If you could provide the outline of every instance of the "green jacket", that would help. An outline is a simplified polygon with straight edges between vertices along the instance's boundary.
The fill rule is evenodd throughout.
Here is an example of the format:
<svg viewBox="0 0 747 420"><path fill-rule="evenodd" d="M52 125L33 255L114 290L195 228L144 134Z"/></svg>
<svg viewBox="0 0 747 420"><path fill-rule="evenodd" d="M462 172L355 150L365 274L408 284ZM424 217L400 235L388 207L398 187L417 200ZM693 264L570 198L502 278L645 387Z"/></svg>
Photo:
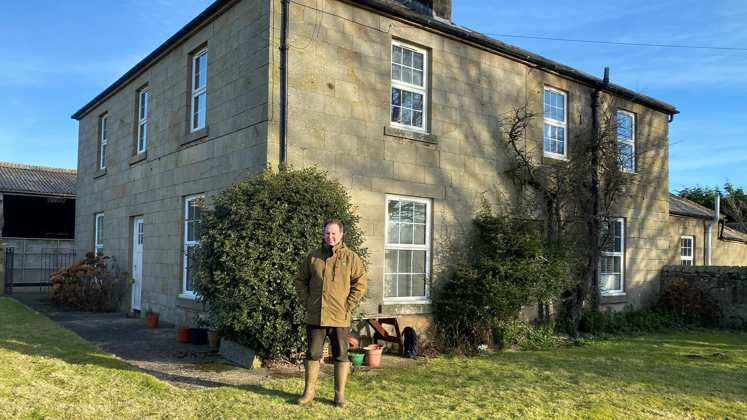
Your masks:
<svg viewBox="0 0 747 420"><path fill-rule="evenodd" d="M367 286L367 280L365 270L359 256L354 252L348 249L342 241L331 249L326 243L311 252L300 265L295 281L299 302L307 311L307 324L328 327L349 327L351 322L350 311L357 306L366 290Z"/></svg>

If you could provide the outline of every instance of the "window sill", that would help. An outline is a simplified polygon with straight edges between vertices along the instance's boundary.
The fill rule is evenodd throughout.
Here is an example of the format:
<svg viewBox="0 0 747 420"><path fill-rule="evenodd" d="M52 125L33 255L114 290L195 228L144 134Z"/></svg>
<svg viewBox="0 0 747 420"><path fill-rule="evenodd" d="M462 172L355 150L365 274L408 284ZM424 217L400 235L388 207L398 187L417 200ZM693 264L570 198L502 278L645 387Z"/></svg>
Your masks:
<svg viewBox="0 0 747 420"><path fill-rule="evenodd" d="M430 299L412 299L414 300L400 301L386 301L379 306L380 313L404 315L429 314L433 312Z"/></svg>
<svg viewBox="0 0 747 420"><path fill-rule="evenodd" d="M147 159L147 151L144 151L134 156L129 159L129 165L132 165L145 160Z"/></svg>
<svg viewBox="0 0 747 420"><path fill-rule="evenodd" d="M205 311L204 306L202 301L196 299L196 296L189 294L180 294L176 300L176 306L181 308L190 309L198 311Z"/></svg>
<svg viewBox="0 0 747 420"><path fill-rule="evenodd" d="M207 126L203 128L193 132L188 133L183 136L179 139L179 146L183 146L189 143L205 138L209 137L209 128Z"/></svg>
<svg viewBox="0 0 747 420"><path fill-rule="evenodd" d="M558 155L543 155L542 158L542 164L547 164L551 165L556 164L562 164L567 162L569 158Z"/></svg>
<svg viewBox="0 0 747 420"><path fill-rule="evenodd" d="M413 131L396 128L388 127L384 127L384 134L389 136L396 137L433 144L437 144L437 138L435 135Z"/></svg>
<svg viewBox="0 0 747 420"><path fill-rule="evenodd" d="M628 298L626 292L610 292L608 293L602 293L600 303L605 304L628 303Z"/></svg>
<svg viewBox="0 0 747 420"><path fill-rule="evenodd" d="M95 179L106 175L107 171L107 168L104 168L97 171L93 174L93 178Z"/></svg>

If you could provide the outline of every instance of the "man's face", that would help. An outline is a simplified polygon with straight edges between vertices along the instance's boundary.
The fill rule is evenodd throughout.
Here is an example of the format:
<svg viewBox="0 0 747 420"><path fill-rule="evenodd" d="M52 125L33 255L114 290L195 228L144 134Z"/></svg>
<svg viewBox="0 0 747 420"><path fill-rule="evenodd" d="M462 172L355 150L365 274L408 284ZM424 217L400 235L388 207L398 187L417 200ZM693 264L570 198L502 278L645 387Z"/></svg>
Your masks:
<svg viewBox="0 0 747 420"><path fill-rule="evenodd" d="M343 236L343 232L341 232L339 226L336 224L330 223L332 224L327 225L325 229L325 241L328 245L333 246L337 245L341 241Z"/></svg>

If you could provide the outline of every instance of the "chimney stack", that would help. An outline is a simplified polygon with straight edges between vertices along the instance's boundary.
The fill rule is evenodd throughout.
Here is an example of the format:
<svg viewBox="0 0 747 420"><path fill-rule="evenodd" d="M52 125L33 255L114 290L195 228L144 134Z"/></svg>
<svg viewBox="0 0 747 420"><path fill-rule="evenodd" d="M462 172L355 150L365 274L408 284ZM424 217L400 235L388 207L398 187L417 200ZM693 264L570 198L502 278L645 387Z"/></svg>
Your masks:
<svg viewBox="0 0 747 420"><path fill-rule="evenodd" d="M394 0L421 14L450 22L451 20L452 0Z"/></svg>

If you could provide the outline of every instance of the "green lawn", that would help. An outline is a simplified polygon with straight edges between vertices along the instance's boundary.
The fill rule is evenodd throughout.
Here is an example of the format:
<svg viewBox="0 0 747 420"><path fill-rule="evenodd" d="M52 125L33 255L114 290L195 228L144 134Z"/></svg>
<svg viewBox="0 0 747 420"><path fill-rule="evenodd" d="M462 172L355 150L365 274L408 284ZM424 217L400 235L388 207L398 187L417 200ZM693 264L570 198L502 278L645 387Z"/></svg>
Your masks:
<svg viewBox="0 0 747 420"><path fill-rule="evenodd" d="M402 370L384 370L352 374L348 389L349 407L346 413L330 405L333 396L331 379L320 380L317 401L309 407L300 407L293 404L303 387L302 379L271 382L260 385L197 391L180 390L134 370L130 365L99 351L82 339L13 300L0 297L0 418L106 419L185 418L392 418L601 418L747 418L747 334L720 331L708 333L653 335L551 351L503 353L488 357L437 359L426 365ZM711 355L717 352L730 356L727 361ZM689 359L690 354L702 355L703 359Z"/></svg>

